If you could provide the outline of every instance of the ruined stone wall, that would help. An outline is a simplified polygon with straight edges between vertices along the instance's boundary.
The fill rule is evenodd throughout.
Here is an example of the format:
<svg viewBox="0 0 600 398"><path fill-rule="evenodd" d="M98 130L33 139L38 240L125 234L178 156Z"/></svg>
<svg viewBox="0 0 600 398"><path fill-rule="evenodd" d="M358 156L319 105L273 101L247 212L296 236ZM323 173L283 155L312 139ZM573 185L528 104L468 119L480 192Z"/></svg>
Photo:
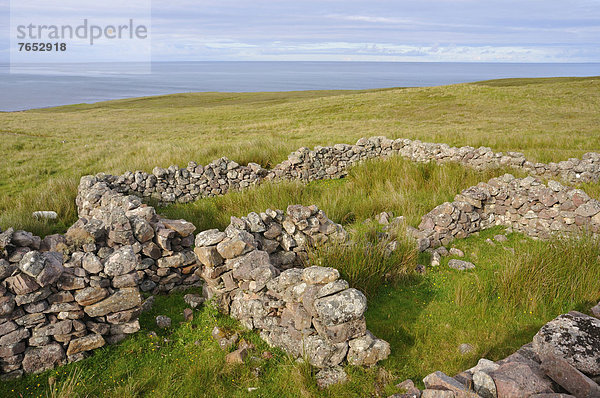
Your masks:
<svg viewBox="0 0 600 398"><path fill-rule="evenodd" d="M201 278L193 273L197 267L195 255L192 250L195 227L190 223L179 220L168 220L157 216L153 208L141 203L138 198L117 193L92 177L84 177L81 181L77 202L80 218L64 235L52 235L42 239L27 232L10 229L0 234L0 378L20 377L23 373L35 373L69 362L81 359L89 351L121 340L127 335L139 330L138 318L141 304L140 290L156 293L201 285Z"/></svg>
<svg viewBox="0 0 600 398"><path fill-rule="evenodd" d="M81 178L78 195L76 200L80 220L68 231L67 235L77 234L79 230L92 231L93 243L87 256L95 261L104 261L107 254L117 248L125 248L136 255L135 277L142 291L155 293L171 291L175 288L186 288L200 286L200 277L194 274L196 267L196 258L193 251L195 225L183 220L169 220L157 215L154 208L142 203L138 197L124 195L113 190L105 183L91 176Z"/></svg>
<svg viewBox="0 0 600 398"><path fill-rule="evenodd" d="M320 368L336 367L345 361L353 365L372 365L388 356L390 352L389 344L373 336L366 328L364 313L367 307L366 297L343 280L336 269L325 267L313 266L305 268L292 266L306 255L306 248L308 244L345 239L345 233L341 227L330 220L315 206L306 207L295 205L288 207L287 212L268 210L261 214L253 213L243 218L232 218L232 222L224 232L216 230L205 231L197 235L195 251L203 265L202 274L206 282L205 289L207 296L214 299L223 311L242 322L246 327L260 331L261 337L271 345L279 347L296 357L305 357L312 366Z"/></svg>
<svg viewBox="0 0 600 398"><path fill-rule="evenodd" d="M136 332L140 327L137 319L140 312L141 300L136 282L127 271L134 267L135 254L127 248L109 253L101 263L88 245L85 252L81 249L72 251L67 247L76 245L63 235L48 236L43 240L27 232L10 229L0 234L0 379L19 377L24 373L37 373L65 363L82 359L88 351L122 340L128 334Z"/></svg>
<svg viewBox="0 0 600 398"><path fill-rule="evenodd" d="M472 233L497 225L507 226L534 237L547 238L553 233L571 233L581 231L596 233L600 232L600 201L591 198L582 190L564 186L558 182L550 180L546 186L540 179L530 177L518 179L507 173L503 177L491 179L488 183L480 183L461 192L452 203L447 202L438 206L423 217L416 235L419 240L420 250L446 245L455 238L463 238Z"/></svg>
<svg viewBox="0 0 600 398"><path fill-rule="evenodd" d="M558 178L568 183L595 182L600 181L600 153L587 153L580 159L574 158L556 163L535 163L528 161L521 152L494 152L488 147L475 148L467 146L456 148L446 144L426 143L417 140L399 139L392 140L384 137L360 138L355 145L339 144L329 147L301 148L289 155L288 159L277 165L271 170L265 169L254 163L242 166L223 157L203 167L191 161L185 170L173 165L167 169L155 168L151 174L139 171L126 173L120 176L99 174L96 178L118 192L134 194L142 198L152 198L164 203L187 203L203 197L222 195L231 190L238 190L259 184L264 181L293 180L308 181L340 178L347 175L349 168L365 160L393 156L400 156L417 162L456 162L478 169L504 167L512 167L524 170L529 174L550 178Z"/></svg>

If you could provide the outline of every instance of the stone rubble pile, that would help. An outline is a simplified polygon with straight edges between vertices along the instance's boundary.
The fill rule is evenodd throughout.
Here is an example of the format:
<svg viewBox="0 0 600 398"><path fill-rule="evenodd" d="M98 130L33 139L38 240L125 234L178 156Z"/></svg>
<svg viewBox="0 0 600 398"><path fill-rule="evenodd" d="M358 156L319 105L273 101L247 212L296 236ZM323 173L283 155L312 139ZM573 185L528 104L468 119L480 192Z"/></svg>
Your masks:
<svg viewBox="0 0 600 398"><path fill-rule="evenodd" d="M409 379L397 386L401 392L390 397L397 398L431 397L456 398L460 397L505 398L555 398L562 397L591 398L600 397L600 386L596 383L600 382L600 320L578 312L573 311L559 316L542 327L534 337L532 343L527 344L506 358L495 362L485 359L480 359L477 365L453 377L448 376L442 372L435 372L424 378L425 390L420 392Z"/></svg>
<svg viewBox="0 0 600 398"><path fill-rule="evenodd" d="M582 231L596 233L600 232L600 201L590 198L583 190L566 187L555 181L549 181L546 186L541 180L531 177L518 179L509 174L466 189L456 196L454 202L441 204L423 217L418 229L412 231L417 239L420 250L445 246L457 238L463 238L475 232L497 225L502 225L524 233L533 237L547 238L554 233L571 233Z"/></svg>
<svg viewBox="0 0 600 398"><path fill-rule="evenodd" d="M600 181L600 153L585 153L581 159L573 158L556 163L535 163L527 160L523 154L518 152L494 152L488 147L475 148L468 146L457 148L446 144L426 143L420 141L399 138L394 140L383 137L360 138L355 145L339 144L328 147L317 146L313 150L303 147L289 155L287 159L269 171L254 163L243 166L226 158L218 159L203 167L191 161L186 168L181 169L177 166L172 166L166 169L156 167L151 174L140 171L126 173L120 176L101 174L96 176L97 180L106 183L110 188L122 193L130 193L143 198L153 198L163 203L184 203L193 201L199 198L224 194L229 191L242 189L259 184L264 181L297 180L306 182L315 180L340 178L347 175L349 168L367 159L382 158L393 156L400 156L418 162L454 162L478 169L505 167L511 167L524 170L529 174L549 178L558 178L568 183L595 182Z"/></svg>
<svg viewBox="0 0 600 398"><path fill-rule="evenodd" d="M217 302L222 311L241 321L246 328L259 330L261 337L271 345L282 348L293 356L306 358L311 365L320 368L335 368L344 362L354 365L373 365L390 354L389 344L373 336L366 328L364 313L367 307L366 298L360 291L350 288L346 281L339 279L339 273L336 269L316 266L305 268L291 268L305 251L308 244L346 238L343 229L329 220L316 206L307 207L295 205L288 207L287 212L269 210L260 214L252 213L244 218L232 218L232 222L224 232L216 230L204 231L196 236L196 254L203 265L202 276L206 282L205 287L206 295ZM283 253L290 253L290 261L278 261L284 257Z"/></svg>

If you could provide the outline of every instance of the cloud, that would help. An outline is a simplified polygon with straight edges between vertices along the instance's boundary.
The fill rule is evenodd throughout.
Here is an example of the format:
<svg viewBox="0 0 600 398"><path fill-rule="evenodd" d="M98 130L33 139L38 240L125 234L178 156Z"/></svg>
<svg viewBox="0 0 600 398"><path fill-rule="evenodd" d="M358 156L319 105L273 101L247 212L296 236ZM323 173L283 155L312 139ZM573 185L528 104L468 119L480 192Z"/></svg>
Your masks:
<svg viewBox="0 0 600 398"><path fill-rule="evenodd" d="M155 0L152 4L152 45L153 59L159 61L180 60L325 60L422 61L549 62L600 62L598 39L600 35L600 9L596 0L578 0L569 3L556 0L402 0L302 0L256 0L249 2L238 0L176 0L161 2ZM108 0L102 4L108 12L112 6L127 4L116 0ZM65 16L77 12L76 6L56 9ZM0 17L8 11L0 6ZM7 43L0 36L0 45Z"/></svg>

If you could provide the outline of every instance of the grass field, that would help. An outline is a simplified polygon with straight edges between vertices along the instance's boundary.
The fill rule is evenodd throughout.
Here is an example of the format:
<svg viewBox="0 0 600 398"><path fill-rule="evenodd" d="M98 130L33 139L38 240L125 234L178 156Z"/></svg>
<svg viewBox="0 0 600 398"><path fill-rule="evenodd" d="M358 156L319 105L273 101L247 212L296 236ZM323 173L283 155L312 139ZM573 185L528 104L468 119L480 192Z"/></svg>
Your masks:
<svg viewBox="0 0 600 398"><path fill-rule="evenodd" d="M349 383L320 392L315 385L314 370L263 344L256 333L241 330L238 324L207 306L196 312L192 323L182 323L183 294L159 297L152 312L141 316L142 331L119 345L103 348L82 362L12 382L0 382L0 396L5 397L286 397L387 396L397 391L393 385L409 377L417 381L436 369L452 374L474 365L480 357L498 360L529 341L541 325L559 314L574 309L585 312L600 299L600 245L593 239L535 241L514 232L506 242L490 245L485 240L503 231L497 228L454 242L478 268L465 272L451 270L444 261L421 276L411 270L428 259L407 246L387 260L380 251L359 243L351 249L316 252L315 259L339 269L343 277L368 293L367 328L391 343L392 355L379 366L371 369L348 367ZM223 154L241 163L256 161L265 166L276 164L298 147L351 142L362 136L406 137L457 145L490 146L495 150L518 150L539 161L560 160L600 149L600 78L568 79L513 79L443 87L377 90L361 92L316 92L240 94L187 94L1 114L0 181L0 227L24 227L40 234L63 230L77 218L73 202L79 176L102 171L120 173L129 169L151 170L155 165L186 164L190 159L205 163ZM295 183L265 184L247 191L159 209L163 215L191 220L200 230L226 227L230 217L296 203L317 204L331 219L357 231L355 239L364 243L375 235L376 227L362 222L382 211L392 211L414 225L433 207L452 198L462 189L506 172L502 170L475 171L456 164L417 164L398 158L368 162L353 169L344 180ZM223 352L209 334L215 325L239 331L257 346L244 365L225 365ZM44 224L29 220L30 212L39 209L59 211L60 221ZM158 331L153 318L160 313L173 317L173 328ZM595 198L600 196L600 183L582 187ZM474 346L471 353L461 354L457 347L464 342ZM264 360L261 354L269 349L275 357ZM392 279L381 276L394 270Z"/></svg>
<svg viewBox="0 0 600 398"><path fill-rule="evenodd" d="M253 161L268 167L278 163L299 147L354 142L360 137L382 135L458 145L489 146L496 150L518 150L539 161L561 160L600 148L600 78L591 78L513 79L438 87L373 90L360 92L326 91L279 93L196 93L133 99L0 114L0 225L21 227L42 234L63 230L77 218L73 202L80 176L99 172L120 173L137 169L151 171L154 166L186 165L191 159L203 164L224 155L242 164ZM58 223L46 225L31 220L30 213L36 210L55 210L61 215Z"/></svg>

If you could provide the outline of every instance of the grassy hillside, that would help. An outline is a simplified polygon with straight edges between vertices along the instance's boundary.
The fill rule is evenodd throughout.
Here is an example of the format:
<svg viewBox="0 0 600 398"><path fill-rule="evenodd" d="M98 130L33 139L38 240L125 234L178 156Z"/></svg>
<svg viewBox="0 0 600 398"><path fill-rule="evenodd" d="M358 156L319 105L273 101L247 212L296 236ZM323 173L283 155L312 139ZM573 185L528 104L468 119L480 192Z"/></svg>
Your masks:
<svg viewBox="0 0 600 398"><path fill-rule="evenodd" d="M362 136L384 135L391 138L402 137L458 145L489 146L496 150L518 150L539 161L561 160L600 148L600 78L558 78L554 79L512 79L438 87L353 91L323 91L279 93L195 93L112 101L89 105L80 105L0 114L0 225L26 228L42 234L64 229L76 216L73 201L79 176L102 171L117 173L137 169L151 171L154 166L184 165L191 160L205 163L224 155L241 163L252 161L268 166L278 163L297 147L354 142ZM62 217L58 223L46 226L29 219L34 210L56 210Z"/></svg>

